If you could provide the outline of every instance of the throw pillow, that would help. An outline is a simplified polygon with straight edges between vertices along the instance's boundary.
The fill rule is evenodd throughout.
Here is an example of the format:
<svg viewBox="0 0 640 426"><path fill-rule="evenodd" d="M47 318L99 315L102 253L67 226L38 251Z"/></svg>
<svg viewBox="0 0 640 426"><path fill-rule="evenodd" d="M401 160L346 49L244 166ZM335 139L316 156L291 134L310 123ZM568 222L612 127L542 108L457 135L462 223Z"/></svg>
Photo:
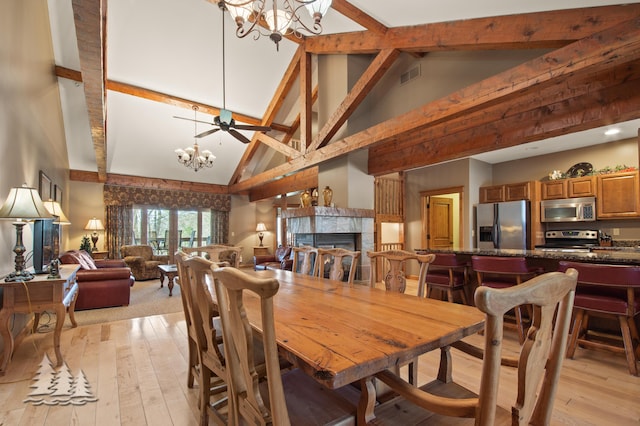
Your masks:
<svg viewBox="0 0 640 426"><path fill-rule="evenodd" d="M84 251L80 251L77 256L81 265L83 269L97 269L93 259L88 253Z"/></svg>

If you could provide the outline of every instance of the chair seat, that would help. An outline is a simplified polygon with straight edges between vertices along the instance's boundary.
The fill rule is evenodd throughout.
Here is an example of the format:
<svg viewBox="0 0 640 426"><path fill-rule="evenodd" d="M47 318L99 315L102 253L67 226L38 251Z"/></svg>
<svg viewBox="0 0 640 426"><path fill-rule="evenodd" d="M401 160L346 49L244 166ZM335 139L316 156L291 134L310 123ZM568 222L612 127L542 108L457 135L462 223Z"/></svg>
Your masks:
<svg viewBox="0 0 640 426"><path fill-rule="evenodd" d="M465 285L465 277L463 272L459 271L453 271L453 280L450 284L450 278L449 271L442 269L443 270L435 269L431 266L428 273L426 278L426 282L430 285L442 286L447 287L461 287Z"/></svg>
<svg viewBox="0 0 640 426"><path fill-rule="evenodd" d="M622 298L612 295L608 295L596 293L586 293L576 293L575 300L575 307L592 311L610 314L620 315L624 315L627 313L629 305L625 296ZM633 310L636 314L640 313L640 301L637 297L634 301L634 308Z"/></svg>

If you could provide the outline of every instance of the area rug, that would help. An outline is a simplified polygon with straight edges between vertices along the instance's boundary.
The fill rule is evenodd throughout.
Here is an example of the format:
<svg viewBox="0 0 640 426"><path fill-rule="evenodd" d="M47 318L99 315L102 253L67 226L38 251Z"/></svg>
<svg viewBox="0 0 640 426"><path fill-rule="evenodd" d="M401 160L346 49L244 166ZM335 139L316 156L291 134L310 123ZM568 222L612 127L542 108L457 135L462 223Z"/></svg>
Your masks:
<svg viewBox="0 0 640 426"><path fill-rule="evenodd" d="M134 285L131 289L130 302L130 306L84 310L75 312L75 316L78 326L94 324L155 315L171 313L182 311L182 305L179 285L175 285L173 289L172 296L169 296L169 291L166 284L161 288L158 279L145 281L136 281ZM70 327L71 325L68 315L66 315L64 327Z"/></svg>

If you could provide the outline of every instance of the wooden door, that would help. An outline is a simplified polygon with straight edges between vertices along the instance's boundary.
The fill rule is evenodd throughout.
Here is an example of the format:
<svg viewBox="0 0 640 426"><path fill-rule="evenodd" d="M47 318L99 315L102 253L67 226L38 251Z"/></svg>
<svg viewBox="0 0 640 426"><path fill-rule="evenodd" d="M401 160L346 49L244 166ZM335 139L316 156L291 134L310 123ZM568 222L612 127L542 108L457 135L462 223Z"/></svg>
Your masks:
<svg viewBox="0 0 640 426"><path fill-rule="evenodd" d="M453 201L451 198L437 197L430 197L428 212L428 232L427 241L430 249L453 249Z"/></svg>

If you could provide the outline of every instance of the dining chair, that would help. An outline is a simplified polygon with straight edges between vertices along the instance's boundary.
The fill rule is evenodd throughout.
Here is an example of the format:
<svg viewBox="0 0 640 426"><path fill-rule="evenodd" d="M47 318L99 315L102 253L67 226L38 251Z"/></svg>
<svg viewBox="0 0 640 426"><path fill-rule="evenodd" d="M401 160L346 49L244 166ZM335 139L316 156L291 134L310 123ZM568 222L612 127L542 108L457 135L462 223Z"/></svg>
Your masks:
<svg viewBox="0 0 640 426"><path fill-rule="evenodd" d="M463 304L468 304L467 293L469 286L469 262L462 259L454 253L435 253L435 259L430 263L426 279L427 297L432 297L433 290L437 290L446 295L448 302L454 302L455 292L459 293Z"/></svg>
<svg viewBox="0 0 640 426"><path fill-rule="evenodd" d="M372 252L368 250L367 255L371 260L370 286L375 288L378 282L378 272L383 271L383 279L386 291L392 291L404 293L406 289L406 262L414 260L418 262L419 267L417 297L423 297L426 295L425 282L427 275L429 265L435 258L434 254L421 255L403 250L388 250L386 251ZM408 363L408 375L410 383L417 385L418 381L418 357ZM399 365L395 370L395 374L399 374Z"/></svg>
<svg viewBox="0 0 640 426"><path fill-rule="evenodd" d="M477 275L477 282L478 286L485 286L493 288L506 288L518 285L527 280L533 277L540 272L539 268L528 265L525 257L491 256L486 256L474 255L472 258L472 267ZM529 308L522 306L518 306L514 308L515 321L507 323L510 327L516 329L520 343L524 343L526 326L528 319L523 315L523 311Z"/></svg>
<svg viewBox="0 0 640 426"><path fill-rule="evenodd" d="M315 265L317 261L318 257L318 249L314 247L310 246L302 246L298 247L292 247L293 255L293 272L296 272L308 275L312 275L316 269Z"/></svg>
<svg viewBox="0 0 640 426"><path fill-rule="evenodd" d="M400 396L375 408L375 419L368 423L372 425L411 424L431 425L454 424L455 417L475 419L475 425L513 424L518 425L549 425L566 347L578 274L575 269L569 269L565 272L551 272L540 275L520 285L502 288L480 287L475 291L475 306L485 314L485 333L482 369L479 375L480 382L477 394L453 382L451 360L448 346L443 351L443 365L437 379L419 388L413 386L387 370L375 375ZM515 307L527 304L533 306L532 326L520 348L516 363L517 395L510 411L497 406L498 388L503 360L502 351L502 342L504 334L504 314Z"/></svg>
<svg viewBox="0 0 640 426"><path fill-rule="evenodd" d="M558 270L563 271L569 268L577 269L579 275L574 306L575 317L566 356L573 359L577 347L597 348L625 354L630 374L638 377L638 369L637 364L640 359L640 339L635 321L640 314L640 267L627 265L593 264L576 262L560 261ZM621 330L622 340L621 344L618 336L611 338L611 333L591 328L590 317L610 318L617 322Z"/></svg>
<svg viewBox="0 0 640 426"><path fill-rule="evenodd" d="M426 297L426 291L425 282L430 265L435 259L435 254L426 254L422 255L407 251L401 250L388 250L375 252L370 251L366 254L371 260L370 286L375 287L379 281L378 275L381 271L383 275L382 281L384 282L386 290L404 293L406 289L406 262L414 260L418 262L419 268L417 290L418 297Z"/></svg>
<svg viewBox="0 0 640 426"><path fill-rule="evenodd" d="M355 424L355 413L359 395L355 388L347 386L335 391L328 389L299 369L293 369L284 373L280 372L273 309L273 299L279 288L279 282L274 278L264 279L251 276L238 269L226 267L213 270L215 289L220 308L226 364L229 375L230 398L229 409L229 424L280 425L298 425ZM254 333L247 316L247 305L260 311L261 340L266 362L266 382L259 382L252 354L257 345L253 344Z"/></svg>
<svg viewBox="0 0 640 426"><path fill-rule="evenodd" d="M205 287L201 284L202 280L209 279L211 266L216 264L197 256L191 256L179 250L176 254L179 282L187 326L189 361L187 384L189 388L193 387L194 377L197 378L199 394L200 424L207 425L210 413L214 422L221 425L227 424L228 420L223 410L229 400L226 395L227 387L227 376L223 354L220 346L222 342L222 332L217 307L204 296L206 292ZM215 401L211 403L212 397L217 397Z"/></svg>
<svg viewBox="0 0 640 426"><path fill-rule="evenodd" d="M359 251L354 251L341 248L336 248L326 249L318 248L318 252L315 264L315 276L323 277L339 281L345 281L345 266L349 267L346 281L352 286L354 283L357 269L357 265L361 252ZM329 269L327 274L326 270L327 266Z"/></svg>

